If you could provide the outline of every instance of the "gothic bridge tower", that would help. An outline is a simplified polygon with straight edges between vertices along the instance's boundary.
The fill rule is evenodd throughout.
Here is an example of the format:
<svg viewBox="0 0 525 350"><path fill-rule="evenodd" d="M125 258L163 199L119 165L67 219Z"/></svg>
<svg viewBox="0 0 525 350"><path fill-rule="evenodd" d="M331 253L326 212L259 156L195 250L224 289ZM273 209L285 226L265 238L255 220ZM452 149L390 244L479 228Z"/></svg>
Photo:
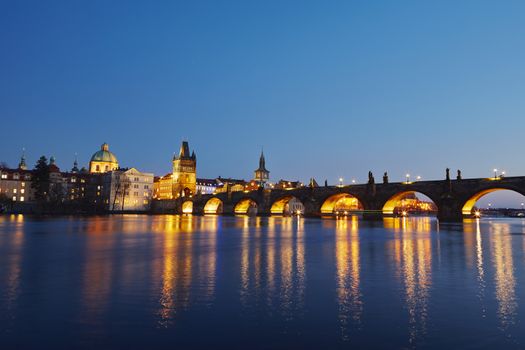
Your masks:
<svg viewBox="0 0 525 350"><path fill-rule="evenodd" d="M187 141L183 141L178 156L174 154L173 161L173 198L184 197L188 197L196 193L196 157L195 152L190 153L189 146Z"/></svg>

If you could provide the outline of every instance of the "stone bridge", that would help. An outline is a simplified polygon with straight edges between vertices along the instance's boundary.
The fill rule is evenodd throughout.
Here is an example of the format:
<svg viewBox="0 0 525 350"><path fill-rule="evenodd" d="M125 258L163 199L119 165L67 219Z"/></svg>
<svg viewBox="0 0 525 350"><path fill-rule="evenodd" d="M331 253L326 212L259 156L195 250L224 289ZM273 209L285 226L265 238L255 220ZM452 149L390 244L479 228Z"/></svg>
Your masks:
<svg viewBox="0 0 525 350"><path fill-rule="evenodd" d="M448 178L444 180L374 184L373 178L366 184L342 186L308 187L286 190L275 190L261 189L254 191L228 192L210 195L201 195L169 201L157 201L154 205L153 212L158 212L205 214L216 214L231 215L244 212L238 208L256 208L257 215L270 215L280 210L276 209L294 198L304 204L304 216L314 216L333 215L334 208L337 201L345 197L354 197L360 202L364 219L375 219L380 218L384 215L393 215L395 206L401 198L410 193L421 193L430 198L438 208L438 218L442 221L460 221L465 217L472 216L472 209L479 198L488 193L500 190L512 190L525 196L525 177L502 177L452 180Z"/></svg>

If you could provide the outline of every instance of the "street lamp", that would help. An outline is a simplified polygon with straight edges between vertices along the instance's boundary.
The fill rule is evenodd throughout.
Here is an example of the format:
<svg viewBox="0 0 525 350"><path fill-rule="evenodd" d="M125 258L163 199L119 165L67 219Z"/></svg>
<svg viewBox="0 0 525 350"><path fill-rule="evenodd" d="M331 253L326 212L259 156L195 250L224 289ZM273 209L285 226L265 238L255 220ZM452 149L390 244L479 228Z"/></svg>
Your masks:
<svg viewBox="0 0 525 350"><path fill-rule="evenodd" d="M356 182L356 180L354 179L352 179L352 184L355 184Z"/></svg>
<svg viewBox="0 0 525 350"><path fill-rule="evenodd" d="M490 211L492 204L491 203L488 203L488 208Z"/></svg>
<svg viewBox="0 0 525 350"><path fill-rule="evenodd" d="M417 181L420 181L421 180L421 176L417 176Z"/></svg>
<svg viewBox="0 0 525 350"><path fill-rule="evenodd" d="M505 175L505 171L502 171L501 176L502 177L506 176Z"/></svg>
<svg viewBox="0 0 525 350"><path fill-rule="evenodd" d="M496 180L497 176L497 171L499 171L495 168L493 169L494 173L494 177Z"/></svg>
<svg viewBox="0 0 525 350"><path fill-rule="evenodd" d="M408 184L410 181L410 175L408 172L406 175L406 183Z"/></svg>
<svg viewBox="0 0 525 350"><path fill-rule="evenodd" d="M521 205L522 210L523 212L524 208L525 203L522 202Z"/></svg>
<svg viewBox="0 0 525 350"><path fill-rule="evenodd" d="M342 188L343 184L343 179L341 176L339 179L339 186L341 186Z"/></svg>

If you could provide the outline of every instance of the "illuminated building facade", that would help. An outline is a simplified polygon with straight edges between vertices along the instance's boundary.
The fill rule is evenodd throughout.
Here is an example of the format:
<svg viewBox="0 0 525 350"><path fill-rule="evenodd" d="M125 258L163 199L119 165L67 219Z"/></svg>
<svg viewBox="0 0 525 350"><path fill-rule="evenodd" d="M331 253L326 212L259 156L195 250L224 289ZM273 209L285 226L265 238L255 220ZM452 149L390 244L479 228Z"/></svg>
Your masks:
<svg viewBox="0 0 525 350"><path fill-rule="evenodd" d="M218 179L206 179L198 178L196 182L196 192L202 194L211 194L215 193L215 192L219 186L219 182Z"/></svg>
<svg viewBox="0 0 525 350"><path fill-rule="evenodd" d="M223 178L219 177L218 179L217 177L218 186L215 192L218 193L231 192L235 192L244 191L247 185L246 181L241 179Z"/></svg>
<svg viewBox="0 0 525 350"><path fill-rule="evenodd" d="M154 199L163 200L169 200L174 198L173 185L173 173L169 173L161 177L156 177L154 181Z"/></svg>
<svg viewBox="0 0 525 350"><path fill-rule="evenodd" d="M19 202L32 201L34 198L34 192L31 186L31 171L24 169L16 169L0 168L0 196L4 196L13 201L14 202Z"/></svg>
<svg viewBox="0 0 525 350"><path fill-rule="evenodd" d="M196 193L196 157L195 152L190 153L189 145L187 141L183 141L178 155L173 157L173 192L174 198L191 196Z"/></svg>
<svg viewBox="0 0 525 350"><path fill-rule="evenodd" d="M100 150L93 154L89 164L89 173L105 173L111 171L118 170L119 166L116 156L111 152L109 150L109 146L107 143L103 143Z"/></svg>
<svg viewBox="0 0 525 350"><path fill-rule="evenodd" d="M153 179L154 177L152 173L143 173L134 168L118 170L105 173L103 177L103 195L106 208L111 211L147 211L150 207L153 194Z"/></svg>

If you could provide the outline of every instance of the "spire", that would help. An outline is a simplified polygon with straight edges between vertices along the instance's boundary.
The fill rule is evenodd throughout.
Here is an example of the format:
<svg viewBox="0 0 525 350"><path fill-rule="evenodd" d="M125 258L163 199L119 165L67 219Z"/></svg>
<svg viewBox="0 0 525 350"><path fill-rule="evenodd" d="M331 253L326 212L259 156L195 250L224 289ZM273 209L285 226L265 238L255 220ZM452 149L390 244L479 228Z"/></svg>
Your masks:
<svg viewBox="0 0 525 350"><path fill-rule="evenodd" d="M79 172L78 165L77 157L77 153L75 153L75 159L73 167L71 171L71 172L76 173L77 173Z"/></svg>
<svg viewBox="0 0 525 350"><path fill-rule="evenodd" d="M254 180L258 182L260 183L258 184L264 184L268 179L269 181L269 174L270 172L266 169L265 164L265 159L263 150L261 150L261 153L259 161L259 167L254 172Z"/></svg>
<svg viewBox="0 0 525 350"><path fill-rule="evenodd" d="M55 163L56 161L54 156L51 156L49 162L50 165L55 165Z"/></svg>
<svg viewBox="0 0 525 350"><path fill-rule="evenodd" d="M22 170L27 170L27 167L25 157L25 148L23 148L22 151L22 153L20 161L18 168Z"/></svg>
<svg viewBox="0 0 525 350"><path fill-rule="evenodd" d="M265 167L265 159L263 150L261 150L261 153L259 161L259 166L258 170L260 170L267 171Z"/></svg>
<svg viewBox="0 0 525 350"><path fill-rule="evenodd" d="M183 141L180 149L179 156L181 158L185 157L189 157L189 146L187 141Z"/></svg>
<svg viewBox="0 0 525 350"><path fill-rule="evenodd" d="M101 150L104 151L109 151L109 147L108 143L104 142L101 147Z"/></svg>

